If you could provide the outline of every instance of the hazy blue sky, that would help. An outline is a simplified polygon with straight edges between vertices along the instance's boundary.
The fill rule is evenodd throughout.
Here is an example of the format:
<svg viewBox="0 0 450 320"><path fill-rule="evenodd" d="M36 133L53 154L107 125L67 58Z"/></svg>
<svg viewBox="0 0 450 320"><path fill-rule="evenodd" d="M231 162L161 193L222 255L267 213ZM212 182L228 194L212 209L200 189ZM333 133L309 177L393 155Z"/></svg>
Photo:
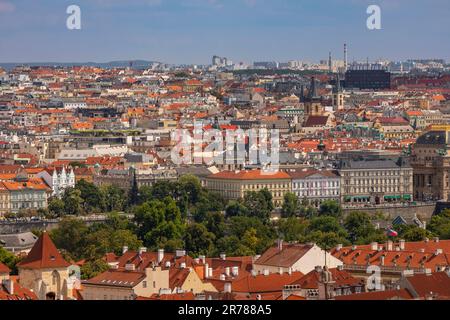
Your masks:
<svg viewBox="0 0 450 320"><path fill-rule="evenodd" d="M450 58L450 0L69 0L0 0L0 62L79 61L102 61L129 59L141 59L156 60L171 63L209 63L213 54L230 57L237 62L249 62L263 60L286 61L292 59L316 61L327 58L329 50L337 58L343 58L342 47L344 42L349 43L349 59L381 58L402 59L423 57ZM82 30L72 32L66 28L66 7L72 4L80 5L82 12ZM366 26L368 4L379 4L382 9L382 31L369 31Z"/></svg>

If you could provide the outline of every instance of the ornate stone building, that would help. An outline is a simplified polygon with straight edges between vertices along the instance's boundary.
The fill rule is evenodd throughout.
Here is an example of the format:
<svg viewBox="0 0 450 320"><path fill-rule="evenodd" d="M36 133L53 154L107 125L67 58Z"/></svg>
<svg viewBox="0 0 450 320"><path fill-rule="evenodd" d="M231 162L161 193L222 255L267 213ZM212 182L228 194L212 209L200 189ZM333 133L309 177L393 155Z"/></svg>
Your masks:
<svg viewBox="0 0 450 320"><path fill-rule="evenodd" d="M405 158L397 158L399 159L380 158L350 159L342 160L340 164L339 172L341 176L341 203L348 205L380 205L384 203L407 202L413 201L413 192L412 188L413 170Z"/></svg>
<svg viewBox="0 0 450 320"><path fill-rule="evenodd" d="M422 201L437 201L439 200L450 201L450 145L450 126L448 129L431 131L425 133L418 138L412 150L411 159L411 164L414 169L414 194L416 199Z"/></svg>

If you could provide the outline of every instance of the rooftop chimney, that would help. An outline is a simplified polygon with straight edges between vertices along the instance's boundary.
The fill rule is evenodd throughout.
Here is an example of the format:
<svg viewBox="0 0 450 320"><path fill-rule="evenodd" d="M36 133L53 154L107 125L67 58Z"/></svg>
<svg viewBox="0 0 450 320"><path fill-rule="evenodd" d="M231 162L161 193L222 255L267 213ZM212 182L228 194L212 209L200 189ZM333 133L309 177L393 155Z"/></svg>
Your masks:
<svg viewBox="0 0 450 320"><path fill-rule="evenodd" d="M435 237L434 240L435 243L439 243L439 239L440 241L439 237Z"/></svg>
<svg viewBox="0 0 450 320"><path fill-rule="evenodd" d="M209 266L206 262L206 264L204 264L204 276L206 279L210 278L209 271Z"/></svg>
<svg viewBox="0 0 450 320"><path fill-rule="evenodd" d="M388 251L393 251L393 243L390 239L388 242L387 240L386 249Z"/></svg>
<svg viewBox="0 0 450 320"><path fill-rule="evenodd" d="M226 255L227 254L223 253L221 254L220 255L220 259L222 260L226 260Z"/></svg>
<svg viewBox="0 0 450 320"><path fill-rule="evenodd" d="M435 256L437 256L443 253L443 250L441 249L437 249L435 252Z"/></svg>
<svg viewBox="0 0 450 320"><path fill-rule="evenodd" d="M225 274L221 274L220 276L220 280L223 281L227 280L226 279L226 278Z"/></svg>
<svg viewBox="0 0 450 320"><path fill-rule="evenodd" d="M204 255L200 255L199 258L204 265L206 262L206 256Z"/></svg>
<svg viewBox="0 0 450 320"><path fill-rule="evenodd" d="M401 239L399 242L400 251L401 250L405 250L405 240Z"/></svg>
<svg viewBox="0 0 450 320"><path fill-rule="evenodd" d="M230 267L226 267L225 269L225 273L228 278L231 274L230 269Z"/></svg>
<svg viewBox="0 0 450 320"><path fill-rule="evenodd" d="M184 250L176 250L176 258L184 257L186 255L186 251Z"/></svg>
<svg viewBox="0 0 450 320"><path fill-rule="evenodd" d="M239 275L239 267L235 266L233 267L232 268L232 275L235 277Z"/></svg>
<svg viewBox="0 0 450 320"><path fill-rule="evenodd" d="M187 268L186 267L186 263L184 262L183 262L180 264L180 268L183 269Z"/></svg>
<svg viewBox="0 0 450 320"><path fill-rule="evenodd" d="M140 248L139 249L139 255L143 254L141 253L146 253L147 252L147 248L146 247L142 247Z"/></svg>
<svg viewBox="0 0 450 320"><path fill-rule="evenodd" d="M338 251L342 250L343 246L343 244L338 244L336 248L336 251Z"/></svg>
<svg viewBox="0 0 450 320"><path fill-rule="evenodd" d="M159 249L158 252L157 259L157 263L159 264L163 261L164 257L164 249Z"/></svg>
<svg viewBox="0 0 450 320"><path fill-rule="evenodd" d="M128 250L128 246L123 246L122 250L122 254L125 254Z"/></svg>
<svg viewBox="0 0 450 320"><path fill-rule="evenodd" d="M279 239L277 244L278 246L278 250L281 251L283 250L283 240Z"/></svg>
<svg viewBox="0 0 450 320"><path fill-rule="evenodd" d="M134 271L135 269L135 265L133 264L126 264L125 266L125 270L128 271Z"/></svg>
<svg viewBox="0 0 450 320"><path fill-rule="evenodd" d="M378 243L376 242L372 242L371 245L371 250L376 250L374 251L378 250Z"/></svg>
<svg viewBox="0 0 450 320"><path fill-rule="evenodd" d="M230 282L226 282L228 283L225 283L224 288L224 292L227 293L231 293L232 291L232 284Z"/></svg>

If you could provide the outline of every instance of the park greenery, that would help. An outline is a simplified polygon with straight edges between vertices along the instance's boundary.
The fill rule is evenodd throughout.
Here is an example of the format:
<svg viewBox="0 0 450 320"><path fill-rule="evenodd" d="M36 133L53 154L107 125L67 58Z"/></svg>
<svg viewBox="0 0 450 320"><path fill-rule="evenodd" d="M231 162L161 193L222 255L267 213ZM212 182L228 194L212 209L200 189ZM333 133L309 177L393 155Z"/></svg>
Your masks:
<svg viewBox="0 0 450 320"><path fill-rule="evenodd" d="M271 215L274 210L271 193L266 189L256 192L249 192L241 199L227 202L219 195L204 188L196 177L184 176L177 181L161 181L150 187L138 188L135 182L129 192L113 186L98 187L81 179L74 188L66 190L61 199L55 198L51 199L47 209L40 213L47 218L61 218L58 228L50 232L51 237L65 258L73 262L82 261L82 273L85 278L92 277L108 268L104 258L107 253L121 254L124 246L134 251L143 246L151 250L162 248L168 251L184 248L193 258L200 255L215 256L225 253L230 256L247 256L261 254L279 238L288 242L315 243L325 249L331 249L337 245L368 244L375 241L381 243L388 240L386 232L376 228L372 217L363 212L353 212L344 216L340 205L334 201L324 201L319 208L311 207L306 199L299 200L293 193L286 193L279 220L272 220ZM415 226L396 226L400 238L410 241L420 241L431 237L438 236L443 239L450 239L450 211L445 211L441 214L433 217L426 230ZM76 217L95 213L106 213L107 217L105 221L88 225ZM14 270L18 259L0 247L0 260ZM123 213L133 214L134 219L127 217Z"/></svg>

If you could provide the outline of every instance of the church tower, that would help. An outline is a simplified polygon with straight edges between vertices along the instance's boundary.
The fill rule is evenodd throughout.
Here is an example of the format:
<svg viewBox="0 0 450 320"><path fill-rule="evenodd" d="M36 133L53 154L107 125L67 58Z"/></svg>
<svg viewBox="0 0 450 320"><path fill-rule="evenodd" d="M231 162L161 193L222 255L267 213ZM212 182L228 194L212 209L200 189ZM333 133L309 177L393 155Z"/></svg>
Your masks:
<svg viewBox="0 0 450 320"><path fill-rule="evenodd" d="M304 102L305 110L305 115L308 116L322 116L324 113L324 109L321 102L321 99L317 92L316 82L315 77L312 77L311 82L309 93L307 99L306 97Z"/></svg>
<svg viewBox="0 0 450 320"><path fill-rule="evenodd" d="M18 264L19 278L20 285L25 288L32 290L40 300L64 300L72 298L72 289L69 282L70 278L69 271L70 264L64 259L50 238L47 232L44 232L34 245L27 257Z"/></svg>
<svg viewBox="0 0 450 320"><path fill-rule="evenodd" d="M335 111L345 110L343 109L345 108L344 105L345 103L343 91L340 84L340 77L338 73L336 80L336 85L333 90L332 100L332 104Z"/></svg>

